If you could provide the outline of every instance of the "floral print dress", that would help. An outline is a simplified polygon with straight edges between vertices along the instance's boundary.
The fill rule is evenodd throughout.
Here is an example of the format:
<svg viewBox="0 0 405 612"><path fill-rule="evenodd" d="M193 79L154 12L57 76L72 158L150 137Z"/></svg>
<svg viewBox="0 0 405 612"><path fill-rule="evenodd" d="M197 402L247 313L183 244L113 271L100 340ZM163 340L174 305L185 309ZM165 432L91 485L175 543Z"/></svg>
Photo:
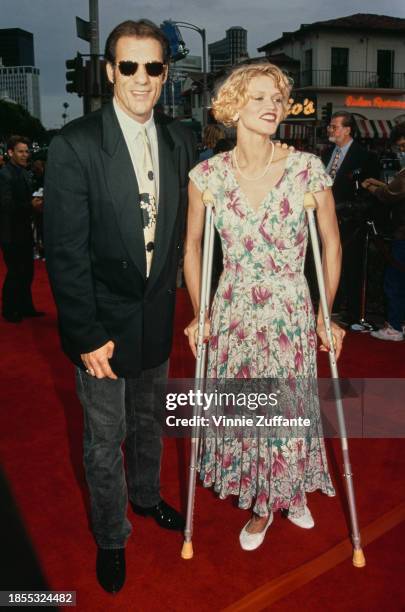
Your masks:
<svg viewBox="0 0 405 612"><path fill-rule="evenodd" d="M297 380L316 380L316 352L317 340L314 315L304 271L305 256L308 240L307 220L303 204L306 191L318 192L330 187L332 182L319 158L313 155L294 151L287 158L284 173L256 210L252 208L236 180L230 152L222 153L200 163L190 173L190 178L201 192L208 188L215 198L214 220L222 242L224 268L212 305L207 377L215 379L273 379L290 381L292 390ZM318 489L330 496L335 495L328 470L320 420L316 381L302 393L296 392L294 411L311 415L311 432L307 435L298 437L240 436L230 435L202 436L200 474L204 486L212 486L222 499L232 494L239 495L239 507L246 509L252 506L255 513L262 516L281 508L288 509L290 516L303 516L307 493Z"/></svg>

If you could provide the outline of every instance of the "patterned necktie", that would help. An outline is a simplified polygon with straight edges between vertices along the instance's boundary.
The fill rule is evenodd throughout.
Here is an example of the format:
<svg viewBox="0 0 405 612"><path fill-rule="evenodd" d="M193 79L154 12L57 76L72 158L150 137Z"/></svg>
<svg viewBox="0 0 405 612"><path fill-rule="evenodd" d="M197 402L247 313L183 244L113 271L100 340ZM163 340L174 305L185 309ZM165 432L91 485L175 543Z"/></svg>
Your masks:
<svg viewBox="0 0 405 612"><path fill-rule="evenodd" d="M142 147L143 153L141 166L138 170L139 174L138 179L139 185L140 199L146 255L146 276L149 277L153 256L157 212L156 199L156 186L152 159L150 142L147 133L146 128L142 127L138 134L138 138L142 139Z"/></svg>
<svg viewBox="0 0 405 612"><path fill-rule="evenodd" d="M330 176L333 180L335 179L341 154L341 149L337 148L332 164L329 170L329 174Z"/></svg>

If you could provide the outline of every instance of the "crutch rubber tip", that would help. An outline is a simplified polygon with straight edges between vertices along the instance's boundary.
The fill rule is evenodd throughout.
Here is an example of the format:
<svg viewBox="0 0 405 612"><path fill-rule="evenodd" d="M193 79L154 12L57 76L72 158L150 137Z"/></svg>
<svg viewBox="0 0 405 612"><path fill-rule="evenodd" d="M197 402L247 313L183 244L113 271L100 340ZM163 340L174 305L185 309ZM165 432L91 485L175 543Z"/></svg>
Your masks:
<svg viewBox="0 0 405 612"><path fill-rule="evenodd" d="M360 547L360 549L355 549L353 552L353 565L356 567L360 568L365 567L366 563L363 551Z"/></svg>
<svg viewBox="0 0 405 612"><path fill-rule="evenodd" d="M181 557L186 560L192 559L193 557L193 548L191 540L190 542L184 541L181 553Z"/></svg>

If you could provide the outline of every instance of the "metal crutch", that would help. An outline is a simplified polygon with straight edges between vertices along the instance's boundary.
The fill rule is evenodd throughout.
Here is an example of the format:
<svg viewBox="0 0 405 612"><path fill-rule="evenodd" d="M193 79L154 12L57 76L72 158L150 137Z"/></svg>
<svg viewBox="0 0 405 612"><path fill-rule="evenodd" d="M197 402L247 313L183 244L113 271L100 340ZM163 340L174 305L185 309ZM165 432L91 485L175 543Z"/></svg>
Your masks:
<svg viewBox="0 0 405 612"><path fill-rule="evenodd" d="M352 475L350 461L347 435L342 402L342 398L332 333L331 328L331 321L328 309L318 238L314 214L316 207L316 201L314 195L309 192L304 195L304 207L307 215L314 258L322 311L326 333L330 349L329 352L329 360L336 403L339 430L344 464L344 473L346 485L352 533L351 536L354 549L352 560L355 567L364 567L366 563L363 551L361 545Z"/></svg>
<svg viewBox="0 0 405 612"><path fill-rule="evenodd" d="M199 390L200 382L204 379L206 362L207 346L204 340L204 331L206 315L209 309L210 301L212 270L215 231L213 210L214 204L214 198L211 192L207 189L202 194L202 200L206 208L205 217L203 255L202 262L199 310L197 352L195 374L195 392ZM193 531L193 519L196 483L196 478L200 433L199 419L197 418L192 434L191 445L186 523L184 534L184 541L181 553L182 559L191 559L193 555L192 537ZM199 407L196 405L194 415L198 417Z"/></svg>

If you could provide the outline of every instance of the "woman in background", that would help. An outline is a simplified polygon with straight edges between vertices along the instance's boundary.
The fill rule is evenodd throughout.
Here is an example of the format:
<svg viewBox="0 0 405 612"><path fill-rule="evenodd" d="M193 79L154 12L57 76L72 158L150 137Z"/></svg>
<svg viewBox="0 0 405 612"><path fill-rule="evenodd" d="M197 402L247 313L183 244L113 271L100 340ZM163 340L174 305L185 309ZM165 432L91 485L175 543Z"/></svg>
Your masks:
<svg viewBox="0 0 405 612"><path fill-rule="evenodd" d="M209 124L204 128L203 133L203 150L200 154L199 159L201 161L208 159L214 155L214 150L218 142L219 141L225 139L225 133L223 129L217 124Z"/></svg>

